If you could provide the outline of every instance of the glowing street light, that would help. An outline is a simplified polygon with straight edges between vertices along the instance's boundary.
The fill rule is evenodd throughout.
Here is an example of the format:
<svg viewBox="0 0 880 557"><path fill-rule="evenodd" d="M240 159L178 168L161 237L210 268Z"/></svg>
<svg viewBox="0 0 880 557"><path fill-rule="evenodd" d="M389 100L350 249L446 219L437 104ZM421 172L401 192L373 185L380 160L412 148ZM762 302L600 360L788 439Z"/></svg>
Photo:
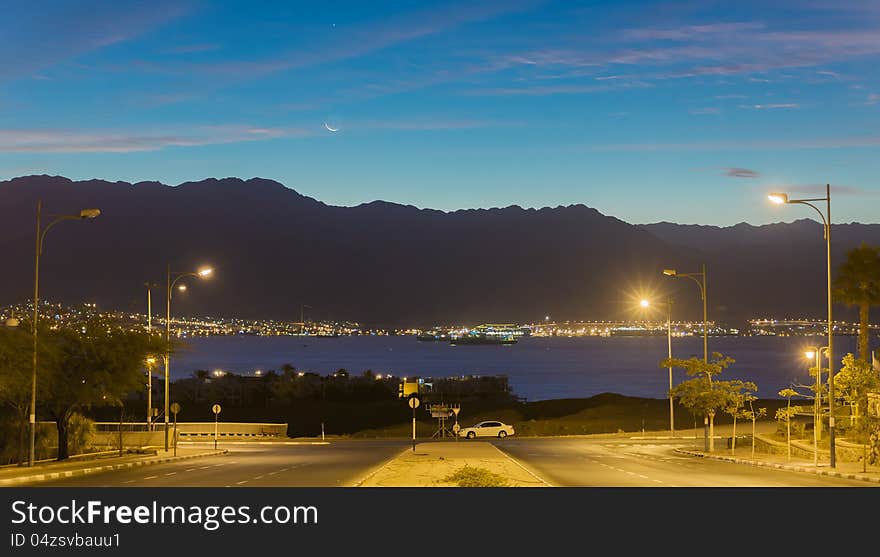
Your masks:
<svg viewBox="0 0 880 557"><path fill-rule="evenodd" d="M36 409L37 339L38 309L39 301L39 264L45 236L49 229L59 222L66 220L75 220L94 219L101 214L100 209L92 208L81 210L78 215L51 215L56 217L45 228L41 228L41 200L37 200L36 225L35 270L33 307L34 311L34 318L32 324L33 347L32 362L32 383L29 418L29 448L28 467L33 466L35 454Z"/></svg>
<svg viewBox="0 0 880 557"><path fill-rule="evenodd" d="M775 204L803 204L811 207L819 214L824 226L824 236L826 241L827 309L827 334L828 338L827 355L829 363L829 394L828 398L829 422L830 466L835 469L836 465L834 401L835 397L834 387L833 356L832 286L831 245L830 184L826 184L826 196L821 198L789 199L788 195L783 193L772 193L767 197ZM826 202L826 210L824 214L820 209L810 202L822 201Z"/></svg>
<svg viewBox="0 0 880 557"><path fill-rule="evenodd" d="M213 272L212 267L201 267L195 272L172 273L169 263L166 269L166 342L164 385L164 442L165 452L169 447L169 384L170 366L169 362L170 358L170 308L173 288L178 280L190 276L200 278L208 278ZM186 286L181 283L179 290L186 291Z"/></svg>

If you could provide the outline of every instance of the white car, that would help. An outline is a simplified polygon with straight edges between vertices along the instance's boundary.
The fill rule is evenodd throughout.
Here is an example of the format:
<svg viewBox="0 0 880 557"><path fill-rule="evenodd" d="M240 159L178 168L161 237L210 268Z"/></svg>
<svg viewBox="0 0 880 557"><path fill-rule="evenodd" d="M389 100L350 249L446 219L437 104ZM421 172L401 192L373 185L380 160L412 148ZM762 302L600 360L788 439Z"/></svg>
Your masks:
<svg viewBox="0 0 880 557"><path fill-rule="evenodd" d="M494 437L503 438L509 435L514 435L515 431L513 425L508 425L498 421L483 421L471 427L463 428L459 430L458 435L471 439L478 437Z"/></svg>

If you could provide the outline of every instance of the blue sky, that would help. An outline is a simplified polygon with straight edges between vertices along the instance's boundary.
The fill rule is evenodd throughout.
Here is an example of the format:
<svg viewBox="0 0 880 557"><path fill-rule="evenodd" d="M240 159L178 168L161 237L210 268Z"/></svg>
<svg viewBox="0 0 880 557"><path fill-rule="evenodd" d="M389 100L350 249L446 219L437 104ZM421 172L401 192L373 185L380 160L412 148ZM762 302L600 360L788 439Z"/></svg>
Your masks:
<svg viewBox="0 0 880 557"><path fill-rule="evenodd" d="M201 0L132 2L6 0L0 34L0 180L27 174L58 174L74 179L157 180L170 185L211 177L268 177L332 205L354 205L378 199L446 210L514 205L537 207L582 203L631 223L666 221L721 225L819 218L804 206L776 207L765 202L768 191L786 191L797 197L822 197L825 183L831 183L834 222L880 222L880 3L875 1L719 2L561 2L530 0L447 2L210 2Z"/></svg>

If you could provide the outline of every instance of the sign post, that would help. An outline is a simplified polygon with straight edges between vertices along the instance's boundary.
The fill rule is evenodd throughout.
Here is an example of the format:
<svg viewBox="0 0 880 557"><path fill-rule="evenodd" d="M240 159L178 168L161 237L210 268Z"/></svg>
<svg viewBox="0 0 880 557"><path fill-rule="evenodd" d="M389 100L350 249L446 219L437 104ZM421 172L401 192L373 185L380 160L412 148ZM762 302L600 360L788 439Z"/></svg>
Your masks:
<svg viewBox="0 0 880 557"><path fill-rule="evenodd" d="M170 410L173 415L173 455L177 457L177 444L178 440L177 423L177 414L180 410L180 405L176 401L170 405Z"/></svg>
<svg viewBox="0 0 880 557"><path fill-rule="evenodd" d="M214 449L217 450L218 434L218 416L221 411L221 407L219 404L215 404L212 406L212 410L215 415L215 421L214 444Z"/></svg>
<svg viewBox="0 0 880 557"><path fill-rule="evenodd" d="M410 396L408 403L412 410L412 448L413 452L415 451L416 437L416 424L415 409L419 406L419 401L418 397L414 396Z"/></svg>

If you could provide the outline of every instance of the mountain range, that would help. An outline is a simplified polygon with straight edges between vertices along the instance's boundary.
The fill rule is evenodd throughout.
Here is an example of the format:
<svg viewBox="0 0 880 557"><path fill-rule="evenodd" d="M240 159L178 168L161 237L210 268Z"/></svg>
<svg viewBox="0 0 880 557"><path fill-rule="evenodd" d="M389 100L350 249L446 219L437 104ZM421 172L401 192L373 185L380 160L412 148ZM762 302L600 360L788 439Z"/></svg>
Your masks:
<svg viewBox="0 0 880 557"><path fill-rule="evenodd" d="M581 204L533 209L514 205L502 208L441 211L379 201L348 207L328 205L269 179L214 178L171 186L155 182L74 181L60 176L32 175L0 182L0 306L29 300L33 293L36 203L41 199L43 227L56 215L77 214L81 208L100 208L100 217L79 222L61 222L47 234L40 262L40 298L68 303L91 302L102 308L145 313L148 281L159 285L152 293L152 314L163 314L167 267L174 273L190 272L207 263L217 270L209 280L186 279L190 289L173 295L173 314L299 321L301 305L306 305L306 319L353 320L369 326L392 327L553 320L601 320L651 317L636 309L639 296L674 297L674 319L702 319L699 285L689 280L663 276L664 267L695 273L706 263L709 319L729 324L764 316L822 318L826 316L825 243L821 224L809 219L758 226L743 223L728 227L661 223L634 225ZM846 251L863 241L880 246L880 224L833 224L832 229L834 267L844 260ZM853 309L836 307L837 318L854 318Z"/></svg>

